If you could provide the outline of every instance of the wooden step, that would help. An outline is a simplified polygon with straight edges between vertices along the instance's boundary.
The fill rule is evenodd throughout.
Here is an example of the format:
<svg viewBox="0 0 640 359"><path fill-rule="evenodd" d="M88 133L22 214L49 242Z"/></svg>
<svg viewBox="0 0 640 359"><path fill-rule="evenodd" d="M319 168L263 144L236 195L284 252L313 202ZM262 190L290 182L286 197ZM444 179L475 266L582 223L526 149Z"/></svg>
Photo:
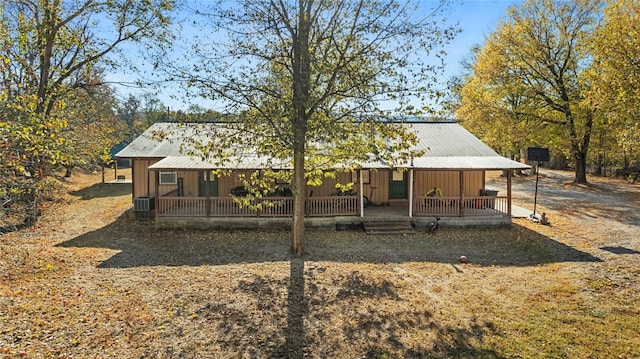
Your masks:
<svg viewBox="0 0 640 359"><path fill-rule="evenodd" d="M409 221L384 221L382 222L366 222L364 225L365 233L369 235L397 235L416 234L415 230Z"/></svg>

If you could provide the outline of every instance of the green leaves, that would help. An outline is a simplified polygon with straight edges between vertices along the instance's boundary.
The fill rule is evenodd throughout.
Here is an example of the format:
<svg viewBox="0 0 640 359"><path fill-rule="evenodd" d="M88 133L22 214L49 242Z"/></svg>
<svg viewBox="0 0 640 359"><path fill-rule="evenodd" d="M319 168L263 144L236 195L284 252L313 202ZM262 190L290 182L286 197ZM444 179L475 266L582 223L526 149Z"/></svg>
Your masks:
<svg viewBox="0 0 640 359"><path fill-rule="evenodd" d="M238 116L236 127L240 132L250 134L245 141L232 133L226 139L215 137L222 148L226 145L247 146L252 152L289 162L293 171L290 179L294 197L299 199L304 195L307 184L320 185L324 176L334 176L337 171L350 171L366 160L385 160L391 165L408 161L411 155L408 150L413 138L400 127L382 124L398 114L418 113L409 100L438 94L433 87L442 65L425 63L422 58L430 55L441 61L441 48L457 34L458 29L441 21L447 9L448 2L429 3L390 1L283 1L253 0L227 3L208 12L197 12L194 16L196 26L200 25L199 36L184 59L184 65L174 62L165 64L169 77L183 79L187 85L185 90L207 95L211 100L225 100L225 111ZM294 237L300 237L305 224L298 219L304 215L303 201L297 200L294 215ZM222 154L219 149L203 144L201 155ZM207 42L203 40L209 32L214 34ZM301 253L301 246L294 244L295 252Z"/></svg>
<svg viewBox="0 0 640 359"><path fill-rule="evenodd" d="M155 0L140 2L125 0L102 2L90 0L59 1L43 0L32 2L0 0L0 7L0 76L2 83L0 90L0 137L2 149L0 157L0 173L7 180L0 184L4 188L24 187L24 193L35 193L31 200L36 201L41 182L55 170L93 162L112 144L117 131L111 109L113 103L111 91L103 84L101 64L113 64L106 57L116 52L123 42L150 39L163 43L167 12L172 8L173 1ZM12 201L16 198L1 198L0 202ZM37 208L39 203L35 202L25 207ZM36 218L27 213L29 221Z"/></svg>
<svg viewBox="0 0 640 359"><path fill-rule="evenodd" d="M564 148L569 149L575 165L577 182L586 182L586 159L597 109L584 97L591 84L584 79L592 64L592 57L587 51L594 31L600 4L599 0L583 0L570 2L546 0L530 0L508 10L508 16L490 36L477 53L471 74L460 91L462 99L458 114L468 127L489 143L503 152L522 152L527 146L554 143L560 144L551 150L560 154Z"/></svg>

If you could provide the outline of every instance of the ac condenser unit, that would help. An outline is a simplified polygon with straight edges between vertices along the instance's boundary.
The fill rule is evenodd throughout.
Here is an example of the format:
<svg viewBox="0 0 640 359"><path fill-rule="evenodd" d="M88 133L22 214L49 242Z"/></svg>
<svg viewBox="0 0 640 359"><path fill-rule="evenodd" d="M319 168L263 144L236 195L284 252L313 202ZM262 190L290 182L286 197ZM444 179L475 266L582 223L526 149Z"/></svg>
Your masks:
<svg viewBox="0 0 640 359"><path fill-rule="evenodd" d="M155 207L155 200L153 196L140 196L142 197L138 197L134 198L134 211L137 212L147 212L153 210Z"/></svg>

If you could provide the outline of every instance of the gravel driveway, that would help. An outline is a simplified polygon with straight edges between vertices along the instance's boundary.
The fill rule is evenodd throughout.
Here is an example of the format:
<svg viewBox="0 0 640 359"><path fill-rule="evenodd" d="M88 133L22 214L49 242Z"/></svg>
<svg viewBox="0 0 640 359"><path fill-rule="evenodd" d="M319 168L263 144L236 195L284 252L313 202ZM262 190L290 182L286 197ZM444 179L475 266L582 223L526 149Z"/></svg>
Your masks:
<svg viewBox="0 0 640 359"><path fill-rule="evenodd" d="M573 183L574 173L569 171L552 170L541 167L539 176L536 213L546 212L553 224L554 220L569 219L578 224L580 232L585 236L593 240L601 249L605 248L615 252L625 250L634 251L640 249L640 185L630 183L615 179L588 176L589 184L585 185L578 185ZM512 186L514 204L518 205L533 211L536 176L513 177ZM506 188L505 179L501 178L489 182L488 187Z"/></svg>

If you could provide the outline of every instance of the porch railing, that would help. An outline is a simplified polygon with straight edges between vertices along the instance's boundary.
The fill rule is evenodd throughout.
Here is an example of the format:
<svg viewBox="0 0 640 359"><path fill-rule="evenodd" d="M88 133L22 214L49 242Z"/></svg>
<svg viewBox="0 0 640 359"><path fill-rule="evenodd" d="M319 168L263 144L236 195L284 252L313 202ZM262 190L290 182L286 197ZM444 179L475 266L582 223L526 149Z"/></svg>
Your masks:
<svg viewBox="0 0 640 359"><path fill-rule="evenodd" d="M329 196L325 197L308 197L306 203L306 214L309 216L344 216L357 215L360 213L359 198L358 196Z"/></svg>
<svg viewBox="0 0 640 359"><path fill-rule="evenodd" d="M425 196L414 199L414 215L419 216L483 216L506 215L509 213L507 196L488 196L466 197L448 197Z"/></svg>
<svg viewBox="0 0 640 359"><path fill-rule="evenodd" d="M230 197L213 197L209 198L199 197L185 197L166 196L158 198L158 205L156 211L156 216L163 217L290 217L293 212L293 197L266 197L256 201L260 204L259 208L252 208L248 206L241 206ZM359 199L355 196L332 196L328 197L314 197L307 199L305 210L307 216L335 216L358 215L359 211Z"/></svg>
<svg viewBox="0 0 640 359"><path fill-rule="evenodd" d="M164 196L157 199L156 215L160 217L290 217L293 212L293 197L269 197L260 199L260 207L256 209L240 205L230 197L188 197ZM455 197L439 197L425 196L414 199L413 216L488 216L505 215L509 214L507 196ZM305 206L305 214L310 217L331 216L356 216L360 214L359 196L328 196L326 197L313 197L307 198Z"/></svg>

